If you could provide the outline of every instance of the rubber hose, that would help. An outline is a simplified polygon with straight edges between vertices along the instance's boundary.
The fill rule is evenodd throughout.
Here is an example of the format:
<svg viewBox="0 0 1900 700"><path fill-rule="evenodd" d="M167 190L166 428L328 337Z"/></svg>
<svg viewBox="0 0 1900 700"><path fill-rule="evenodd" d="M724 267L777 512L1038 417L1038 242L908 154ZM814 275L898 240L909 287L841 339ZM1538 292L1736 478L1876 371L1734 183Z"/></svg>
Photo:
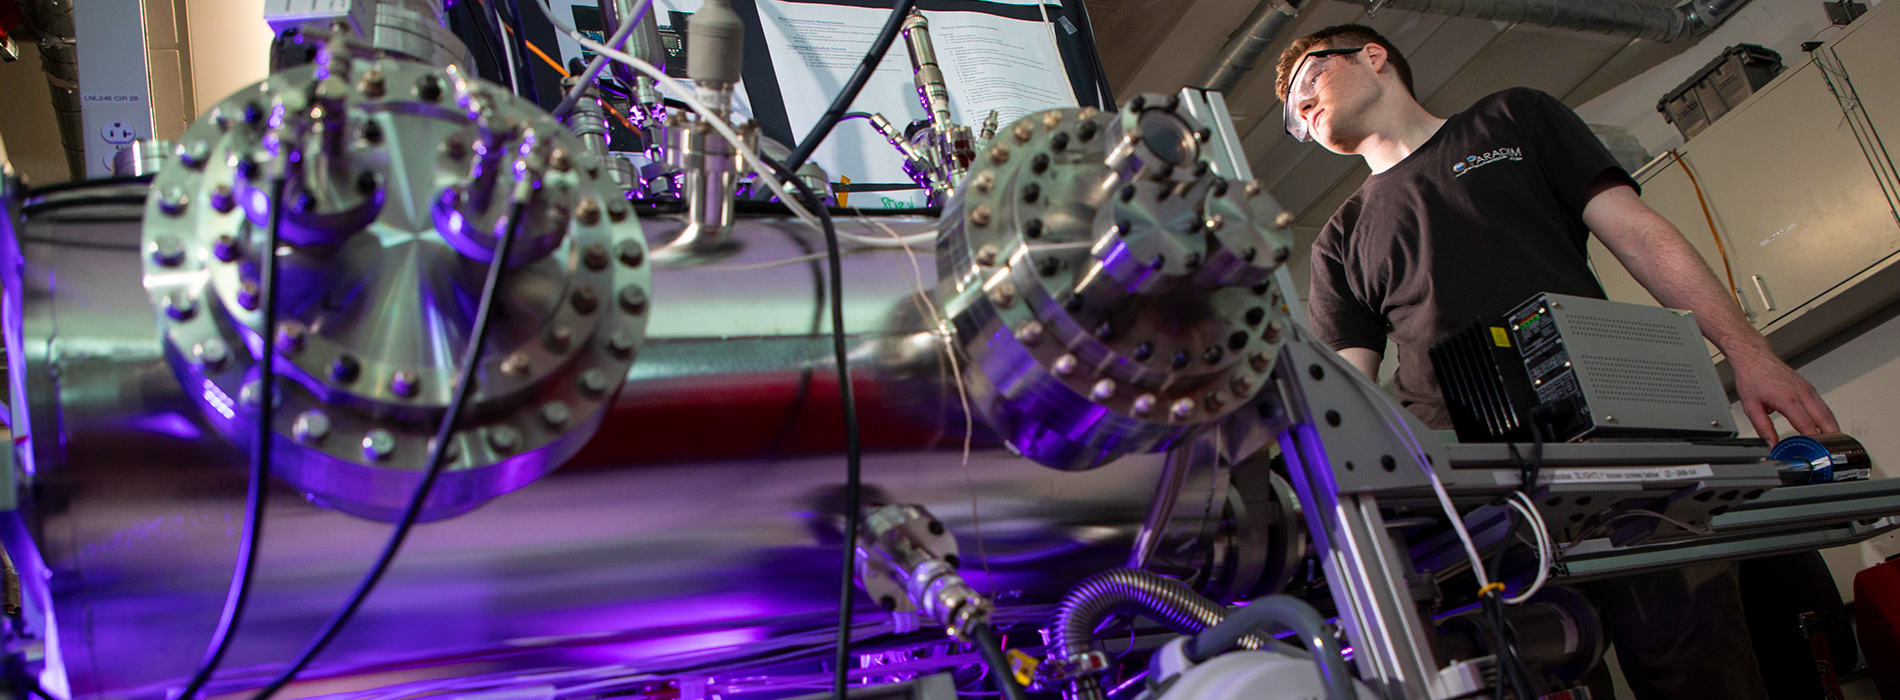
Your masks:
<svg viewBox="0 0 1900 700"><path fill-rule="evenodd" d="M1051 625L1059 637L1054 653L1057 660L1066 661L1082 657L1091 651L1095 628L1111 615L1122 612L1136 613L1153 620L1180 634L1195 634L1219 623L1228 616L1229 611L1179 582L1149 571L1121 568L1098 573L1077 584L1059 603ZM1093 674L1083 674L1073 679L1065 695L1073 700L1103 700L1105 695ZM1238 642L1243 648L1256 649L1269 645L1266 637L1259 635L1245 635Z"/></svg>
<svg viewBox="0 0 1900 700"><path fill-rule="evenodd" d="M993 627L983 624L975 630L973 640L1001 695L1004 700L1026 700L1023 687L1016 682L1012 669L1002 648Z"/></svg>
<svg viewBox="0 0 1900 700"><path fill-rule="evenodd" d="M1269 625L1288 629L1298 634L1310 653L1328 690L1331 700L1353 700L1357 697L1352 686L1352 678L1339 643L1327 630L1324 621L1309 604L1286 595L1273 595L1252 601L1248 606L1236 610L1225 619L1189 639L1183 651L1189 660L1198 663L1231 649L1245 637L1263 631Z"/></svg>

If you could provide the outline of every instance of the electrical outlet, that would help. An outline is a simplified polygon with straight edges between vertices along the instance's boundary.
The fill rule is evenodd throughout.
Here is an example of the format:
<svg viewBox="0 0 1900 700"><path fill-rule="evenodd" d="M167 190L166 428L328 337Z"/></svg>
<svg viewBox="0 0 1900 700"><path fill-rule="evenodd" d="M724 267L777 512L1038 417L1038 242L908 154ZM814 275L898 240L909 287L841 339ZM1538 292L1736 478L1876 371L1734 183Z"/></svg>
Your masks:
<svg viewBox="0 0 1900 700"><path fill-rule="evenodd" d="M122 122L115 121L101 129L101 137L109 144L126 144L135 140L137 136L132 127Z"/></svg>

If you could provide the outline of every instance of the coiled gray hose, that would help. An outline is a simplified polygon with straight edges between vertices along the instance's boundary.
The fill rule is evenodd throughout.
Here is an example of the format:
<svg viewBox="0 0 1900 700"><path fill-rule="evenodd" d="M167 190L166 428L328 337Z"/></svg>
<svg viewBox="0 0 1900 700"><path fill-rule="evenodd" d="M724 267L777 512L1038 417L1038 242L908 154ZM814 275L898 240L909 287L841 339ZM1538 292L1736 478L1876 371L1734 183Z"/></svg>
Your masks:
<svg viewBox="0 0 1900 700"><path fill-rule="evenodd" d="M1104 571L1082 581L1069 591L1059 604L1051 625L1058 636L1054 657L1061 662L1082 657L1091 651L1095 628L1111 615L1122 612L1136 613L1160 623L1178 634L1196 634L1228 617L1229 611L1179 582L1145 570L1121 568ZM1105 695L1093 674L1082 674L1072 680L1064 695L1071 700L1104 700ZM1259 649L1270 644L1269 638L1255 633L1239 638L1238 646L1247 649ZM1275 650L1289 649L1296 655L1304 656L1303 652L1272 640Z"/></svg>

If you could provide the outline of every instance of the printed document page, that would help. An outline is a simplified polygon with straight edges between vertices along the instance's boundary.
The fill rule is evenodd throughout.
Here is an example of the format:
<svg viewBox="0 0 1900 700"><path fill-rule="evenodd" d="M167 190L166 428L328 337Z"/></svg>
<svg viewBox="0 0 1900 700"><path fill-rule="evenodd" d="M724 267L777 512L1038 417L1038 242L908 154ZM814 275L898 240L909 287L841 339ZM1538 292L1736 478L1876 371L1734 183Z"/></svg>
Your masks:
<svg viewBox="0 0 1900 700"><path fill-rule="evenodd" d="M1040 19L1028 21L979 12L926 12L931 34L950 95L953 116L961 124L976 130L991 109L997 110L1002 126L1029 112L1077 104L1048 24ZM891 10L773 0L758 0L757 5L792 132L801 138L814 125L854 71L889 15ZM899 156L865 121L851 120L841 123L814 154L813 160L825 168L835 182L842 176L861 183L909 183ZM850 111L880 113L900 128L927 115L919 101L903 37L899 36ZM921 193L899 205L921 204Z"/></svg>

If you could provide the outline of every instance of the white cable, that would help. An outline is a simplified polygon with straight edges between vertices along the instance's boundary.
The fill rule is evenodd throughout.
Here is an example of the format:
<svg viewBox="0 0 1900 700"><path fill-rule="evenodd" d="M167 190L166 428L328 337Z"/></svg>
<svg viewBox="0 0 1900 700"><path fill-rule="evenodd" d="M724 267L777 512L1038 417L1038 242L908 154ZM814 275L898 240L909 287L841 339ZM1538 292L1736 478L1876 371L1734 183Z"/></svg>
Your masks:
<svg viewBox="0 0 1900 700"><path fill-rule="evenodd" d="M1403 435L1406 447L1416 465L1425 473L1441 507L1470 559L1473 571L1481 590L1490 586L1491 582L1485 570L1482 558L1463 520L1451 500L1447 491L1424 454L1424 450L1402 417L1391 415L1392 411L1388 404L1387 410L1381 413L1381 419L1390 433ZM1352 377L1364 397L1376 404L1384 399L1383 390L1355 368L1349 368L1342 371ZM1365 395L1368 390L1378 392L1379 396Z"/></svg>
<svg viewBox="0 0 1900 700"><path fill-rule="evenodd" d="M1506 503L1523 515L1532 526L1536 538L1539 563L1539 568L1534 581L1526 590L1519 594L1505 599L1506 603L1516 605L1527 601L1541 589L1547 581L1552 564L1551 551L1554 546L1550 540L1547 527L1534 503L1521 490L1512 492ZM1509 546L1508 542L1503 546Z"/></svg>
<svg viewBox="0 0 1900 700"><path fill-rule="evenodd" d="M814 215L787 192L782 182L772 173L756 151L748 147L733 127L695 97L696 91L688 88L645 61L606 46L587 37L542 4L543 0L531 0L528 4L535 6L548 20L582 46L635 69L669 89L721 135L739 152L743 160L758 175L758 179L766 185L795 216L815 230L823 231L823 227Z"/></svg>

